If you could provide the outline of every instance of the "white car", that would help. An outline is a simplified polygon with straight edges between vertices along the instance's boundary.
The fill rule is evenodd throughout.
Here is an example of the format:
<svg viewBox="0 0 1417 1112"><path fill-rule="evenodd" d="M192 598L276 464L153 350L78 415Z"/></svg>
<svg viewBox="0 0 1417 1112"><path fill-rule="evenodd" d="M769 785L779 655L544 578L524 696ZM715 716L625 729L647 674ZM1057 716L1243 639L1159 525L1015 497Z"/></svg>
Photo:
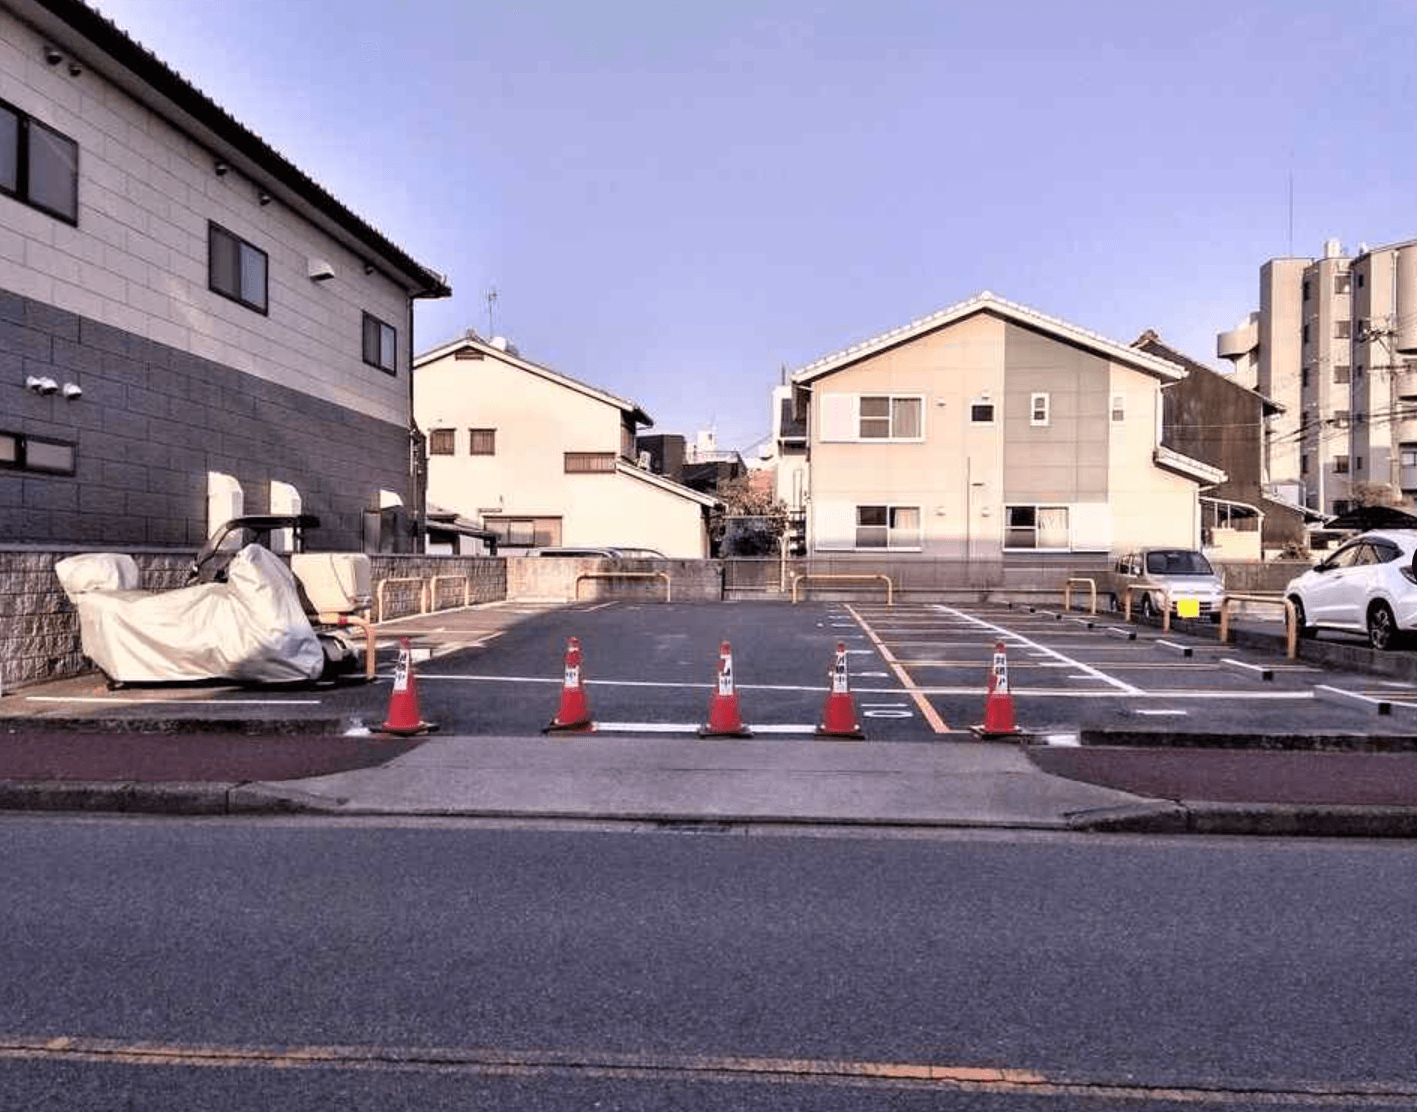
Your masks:
<svg viewBox="0 0 1417 1112"><path fill-rule="evenodd" d="M1417 530L1379 530L1367 532L1343 544L1329 557L1289 582L1283 593L1295 606L1297 625L1301 636L1312 637L1320 628L1366 633L1371 648L1383 650L1395 647L1404 634L1417 628L1417 575L1412 564L1417 548Z"/></svg>

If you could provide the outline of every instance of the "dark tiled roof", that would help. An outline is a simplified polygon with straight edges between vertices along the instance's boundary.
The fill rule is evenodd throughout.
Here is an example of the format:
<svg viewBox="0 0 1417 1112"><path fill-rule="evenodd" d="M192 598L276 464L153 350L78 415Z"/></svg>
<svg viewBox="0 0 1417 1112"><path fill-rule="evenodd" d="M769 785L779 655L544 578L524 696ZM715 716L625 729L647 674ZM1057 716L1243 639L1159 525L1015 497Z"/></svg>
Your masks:
<svg viewBox="0 0 1417 1112"><path fill-rule="evenodd" d="M1190 373L1200 373L1215 376L1261 401L1266 414L1284 412L1284 407L1261 394L1236 382L1229 376L1198 362L1192 358L1162 342L1159 336L1154 330L1148 329L1139 336L1131 346L1145 352L1181 365Z"/></svg>

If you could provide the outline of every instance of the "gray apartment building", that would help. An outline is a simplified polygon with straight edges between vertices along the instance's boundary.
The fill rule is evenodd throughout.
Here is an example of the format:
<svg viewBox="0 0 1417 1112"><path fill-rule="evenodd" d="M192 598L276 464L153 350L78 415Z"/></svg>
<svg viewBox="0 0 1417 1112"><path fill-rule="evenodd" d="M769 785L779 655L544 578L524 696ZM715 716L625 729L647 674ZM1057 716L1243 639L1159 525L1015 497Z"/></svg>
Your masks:
<svg viewBox="0 0 1417 1112"><path fill-rule="evenodd" d="M1273 258L1260 270L1260 308L1238 326L1217 336L1217 354L1233 363L1237 383L1258 391L1284 408L1266 419L1264 459L1270 493L1329 515L1343 512L1358 499L1359 484L1390 489L1408 503L1417 497L1417 271L1417 240L1375 248L1360 245L1357 256L1347 256L1338 240L1329 239L1320 258Z"/></svg>
<svg viewBox="0 0 1417 1112"><path fill-rule="evenodd" d="M323 523L312 542L322 548L360 549L382 510L401 505L415 517L422 496L421 441L412 417L413 302L451 294L448 285L94 9L76 0L0 0L0 543L196 548L214 525L237 513L310 511Z"/></svg>

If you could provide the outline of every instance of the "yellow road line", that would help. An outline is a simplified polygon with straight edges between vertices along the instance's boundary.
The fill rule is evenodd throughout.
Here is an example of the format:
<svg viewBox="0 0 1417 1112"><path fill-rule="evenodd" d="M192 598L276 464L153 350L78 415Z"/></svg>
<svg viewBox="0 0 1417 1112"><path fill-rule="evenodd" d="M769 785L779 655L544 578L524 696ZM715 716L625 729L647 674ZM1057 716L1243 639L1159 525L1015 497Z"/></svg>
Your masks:
<svg viewBox="0 0 1417 1112"><path fill-rule="evenodd" d="M850 604L845 604L845 608L857 622L876 647L904 687L931 728L937 733L947 733L952 732L928 700L918 689L909 675L886 646L866 622Z"/></svg>
<svg viewBox="0 0 1417 1112"><path fill-rule="evenodd" d="M1122 1077L1053 1075L1036 1070L960 1064L710 1055L678 1052L640 1053L594 1050L525 1049L496 1047L262 1046L154 1043L84 1037L31 1037L0 1034L0 1060L81 1063L98 1065L275 1070L307 1069L356 1071L453 1073L481 1076L577 1076L659 1082L667 1080L772 1082L779 1084L905 1087L1063 1098L1075 1103L1078 1097L1208 1106L1282 1103L1293 1108L1412 1108L1417 1089L1410 1081L1345 1084L1286 1079L1232 1079L1210 1077L1188 1084L1173 1080L1154 1085L1133 1076Z"/></svg>

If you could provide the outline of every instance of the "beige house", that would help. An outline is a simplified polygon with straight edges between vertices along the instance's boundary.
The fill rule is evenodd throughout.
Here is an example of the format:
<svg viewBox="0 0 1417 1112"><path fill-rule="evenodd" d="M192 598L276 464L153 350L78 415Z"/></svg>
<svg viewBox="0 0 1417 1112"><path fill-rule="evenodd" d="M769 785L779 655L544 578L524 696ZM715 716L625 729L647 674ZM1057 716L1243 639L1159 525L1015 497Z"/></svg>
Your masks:
<svg viewBox="0 0 1417 1112"><path fill-rule="evenodd" d="M986 293L816 361L793 373L799 407L807 410L809 472L808 551L906 554L974 560L1046 553L1107 553L1145 544L1200 547L1199 489L1225 479L1225 472L1161 446L1162 385L1182 379L1186 372L1175 364Z"/></svg>
<svg viewBox="0 0 1417 1112"><path fill-rule="evenodd" d="M416 421L428 438L428 501L476 521L497 536L499 553L511 555L539 546L613 546L650 548L679 559L708 556L707 512L717 500L637 466L635 456L636 428L653 424L641 407L530 361L499 336L487 342L471 332L415 358L414 409Z"/></svg>

